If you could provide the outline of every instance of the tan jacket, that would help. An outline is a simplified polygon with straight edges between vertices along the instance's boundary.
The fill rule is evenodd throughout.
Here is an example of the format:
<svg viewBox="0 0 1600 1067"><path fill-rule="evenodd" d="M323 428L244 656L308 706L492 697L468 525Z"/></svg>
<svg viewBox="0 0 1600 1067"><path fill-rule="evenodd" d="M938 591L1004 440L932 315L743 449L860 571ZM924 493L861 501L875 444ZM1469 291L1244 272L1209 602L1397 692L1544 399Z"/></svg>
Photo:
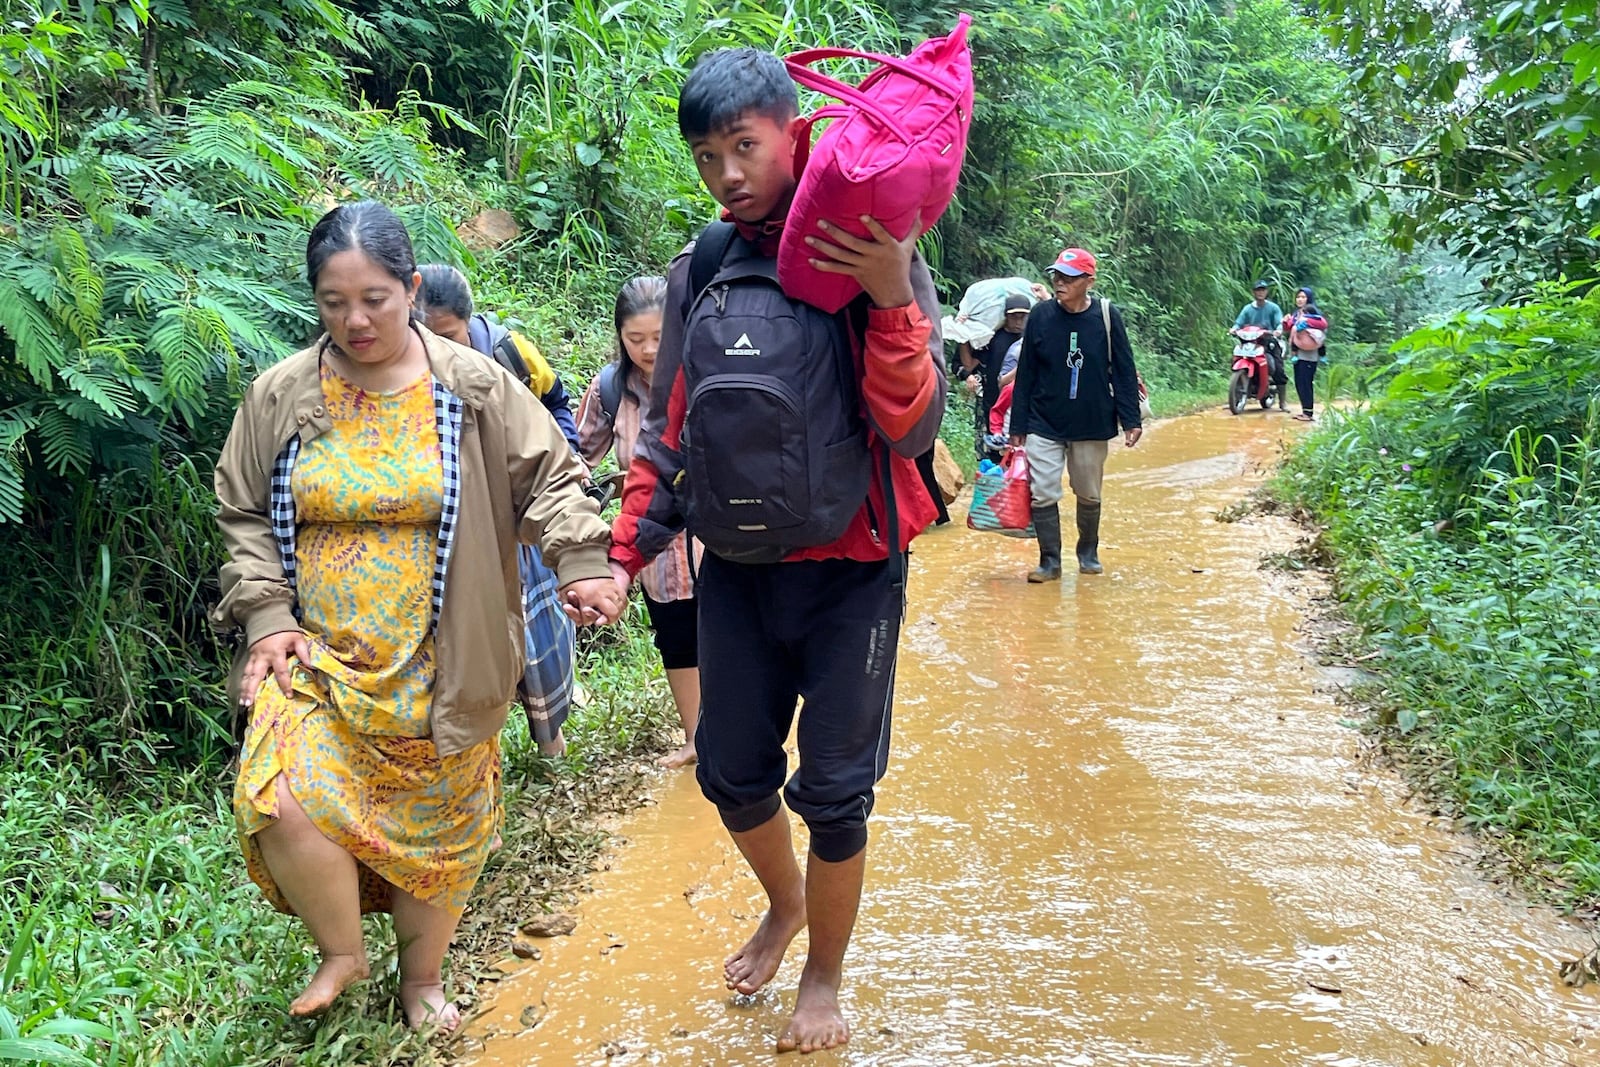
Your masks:
<svg viewBox="0 0 1600 1067"><path fill-rule="evenodd" d="M437 672L431 712L432 737L440 756L455 754L499 733L525 664L523 611L517 562L518 541L537 545L562 585L581 579L608 577L609 528L581 487L587 474L546 409L506 371L491 360L420 328L434 378L463 402L460 448L460 510L435 637ZM284 573L268 516L273 464L292 434L305 444L330 428L319 379L321 341L264 371L248 389L217 464L215 476L219 524L229 556L220 573L222 597L210 618L218 629L243 629L246 647L271 634L300 628L293 612L294 592Z"/></svg>

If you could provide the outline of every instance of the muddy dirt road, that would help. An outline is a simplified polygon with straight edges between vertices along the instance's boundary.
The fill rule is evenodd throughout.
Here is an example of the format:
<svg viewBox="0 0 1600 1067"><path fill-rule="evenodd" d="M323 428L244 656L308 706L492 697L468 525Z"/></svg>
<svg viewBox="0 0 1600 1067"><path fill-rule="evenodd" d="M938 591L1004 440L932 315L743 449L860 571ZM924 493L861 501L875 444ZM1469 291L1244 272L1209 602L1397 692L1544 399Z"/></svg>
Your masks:
<svg viewBox="0 0 1600 1067"><path fill-rule="evenodd" d="M1135 452L1115 448L1106 486L1105 576L1025 586L1034 546L947 526L917 541L896 708L894 756L873 824L867 892L848 962L845 1002L857 1035L849 1048L810 1061L862 1065L1480 1065L1600 1063L1600 996L1562 987L1555 967L1591 944L1576 926L1511 900L1473 874L1461 841L1409 806L1391 775L1357 766L1357 740L1295 635L1305 604L1256 559L1292 544L1293 530L1275 520L1223 525L1212 517L1258 482L1294 424L1253 412L1235 419L1219 412L1159 423ZM688 774L663 775L652 805L621 824L626 840L581 906L576 934L548 941L474 1027L478 1065L770 1063L806 948L802 934L775 982L751 1003L736 1003L721 986L721 961L760 917L762 898Z"/></svg>

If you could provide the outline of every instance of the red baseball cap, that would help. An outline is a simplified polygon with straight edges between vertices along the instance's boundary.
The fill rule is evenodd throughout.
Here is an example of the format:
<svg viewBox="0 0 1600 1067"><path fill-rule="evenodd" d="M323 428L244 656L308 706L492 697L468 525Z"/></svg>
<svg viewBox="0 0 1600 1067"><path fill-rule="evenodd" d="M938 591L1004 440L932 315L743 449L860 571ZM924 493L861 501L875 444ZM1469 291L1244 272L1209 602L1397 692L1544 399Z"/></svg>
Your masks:
<svg viewBox="0 0 1600 1067"><path fill-rule="evenodd" d="M1085 275L1094 276L1096 271L1096 260L1093 254L1081 248L1068 248L1063 251L1052 264L1046 268L1046 273L1055 272L1071 277Z"/></svg>

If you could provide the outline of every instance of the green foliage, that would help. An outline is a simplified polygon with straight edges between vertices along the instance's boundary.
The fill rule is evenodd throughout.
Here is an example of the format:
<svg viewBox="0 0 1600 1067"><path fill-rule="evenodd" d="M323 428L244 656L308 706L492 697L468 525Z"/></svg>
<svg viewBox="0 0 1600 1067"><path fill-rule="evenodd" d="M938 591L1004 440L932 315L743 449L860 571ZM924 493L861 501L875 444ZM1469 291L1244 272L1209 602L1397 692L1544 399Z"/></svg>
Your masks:
<svg viewBox="0 0 1600 1067"><path fill-rule="evenodd" d="M1397 259L1392 250L1370 247L1359 257L1342 254L1365 226L1348 219L1347 203L1319 195L1332 176L1320 156L1324 113L1337 110L1340 75L1310 23L1282 0L1237 3L1024 2L959 4L973 13L977 91L971 145L957 202L938 232L938 269L953 295L977 278L1018 273L1033 277L1065 245L1083 245L1102 257L1100 287L1126 310L1144 375L1164 392L1211 386L1229 348L1223 335L1258 275L1276 281L1280 298L1302 283L1341 292ZM1409 300L1379 291L1359 332L1343 307L1330 307L1333 352L1349 341L1391 337L1415 322ZM909 36L945 31L959 6L888 5ZM1392 287L1409 292L1419 280L1394 267Z"/></svg>
<svg viewBox="0 0 1600 1067"><path fill-rule="evenodd" d="M248 373L277 359L316 332L299 277L304 237L327 187L417 199L428 195L438 170L415 99L395 114L351 111L331 101L262 82L243 81L190 104L182 116L139 117L112 111L81 130L60 126L34 142L30 159L7 159L24 209L7 222L0 243L0 413L0 522L21 522L27 497L41 495L52 479L80 480L104 471L147 466L158 447L182 441L212 446ZM421 227L441 255L459 260L459 246Z"/></svg>
<svg viewBox="0 0 1600 1067"><path fill-rule="evenodd" d="M1385 654L1380 662L1381 706L1408 744L1449 756L1447 788L1470 821L1508 836L1517 852L1558 867L1575 900L1600 894L1600 798L1593 787L1600 753L1600 592L1591 563L1600 541L1600 499L1595 474L1600 452L1600 298L1551 294L1535 305L1462 314L1404 339L1380 400L1343 420L1336 416L1293 453L1276 484L1277 493L1312 509L1327 525L1341 594L1367 642Z"/></svg>
<svg viewBox="0 0 1600 1067"><path fill-rule="evenodd" d="M1385 397L1376 407L1377 414L1397 425L1409 438L1428 442L1427 479L1446 505L1475 484L1484 466L1500 470L1508 460L1504 444L1518 430L1566 443L1580 436L1600 384L1600 295L1578 299L1561 296L1560 287L1549 286L1544 301L1527 305L1464 312L1416 331L1396 344Z"/></svg>
<svg viewBox="0 0 1600 1067"><path fill-rule="evenodd" d="M1326 36L1354 62L1347 107L1327 112L1327 128L1338 134L1329 151L1355 170L1340 182L1347 190L1358 184L1392 212L1392 236L1404 248L1420 237L1436 237L1451 251L1484 268L1501 296L1527 296L1541 279L1593 278L1600 255L1600 55L1596 6L1584 0L1472 0L1444 5L1428 0L1320 0L1322 10L1332 17Z"/></svg>
<svg viewBox="0 0 1600 1067"><path fill-rule="evenodd" d="M28 537L7 538L0 549L0 617L9 621L0 635L0 739L83 753L86 764L107 776L155 764L163 754L180 753L186 761L218 766L229 747L228 721L221 717L218 664L225 652L204 619L217 594L215 576L223 555L214 523L209 468L188 460L150 460L147 471L129 471L82 484L73 495L51 500L57 521Z"/></svg>

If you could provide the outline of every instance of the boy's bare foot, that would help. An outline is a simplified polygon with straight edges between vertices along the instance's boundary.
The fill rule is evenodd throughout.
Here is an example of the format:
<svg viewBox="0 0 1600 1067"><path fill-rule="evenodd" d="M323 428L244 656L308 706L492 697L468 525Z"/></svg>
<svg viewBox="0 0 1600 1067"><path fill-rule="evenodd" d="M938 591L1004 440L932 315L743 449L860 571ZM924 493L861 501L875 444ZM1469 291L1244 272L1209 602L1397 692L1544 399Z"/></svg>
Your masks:
<svg viewBox="0 0 1600 1067"><path fill-rule="evenodd" d="M457 1006L446 998L442 983L434 982L423 982L415 983L402 981L400 988L400 999L409 1027L414 1030L426 1028L437 1028L445 1032L452 1032L460 1025L461 1019Z"/></svg>
<svg viewBox="0 0 1600 1067"><path fill-rule="evenodd" d="M673 752L661 758L658 762L660 766L669 769L674 769L693 764L697 762L697 753L693 741L691 740Z"/></svg>
<svg viewBox="0 0 1600 1067"><path fill-rule="evenodd" d="M836 1048L847 1044L850 1038L850 1029L839 1007L837 987L826 980L815 980L802 973L794 1014L777 1040L777 1052L799 1051L803 1054Z"/></svg>
<svg viewBox="0 0 1600 1067"><path fill-rule="evenodd" d="M326 1010L343 991L353 984L369 977L369 966L365 956L347 955L332 955L323 959L308 984L289 1006L289 1015L300 1017L315 1015Z"/></svg>
<svg viewBox="0 0 1600 1067"><path fill-rule="evenodd" d="M789 945L807 922L803 896L781 907L774 903L761 921L756 932L739 950L725 961L726 987L746 996L757 992L777 973Z"/></svg>

